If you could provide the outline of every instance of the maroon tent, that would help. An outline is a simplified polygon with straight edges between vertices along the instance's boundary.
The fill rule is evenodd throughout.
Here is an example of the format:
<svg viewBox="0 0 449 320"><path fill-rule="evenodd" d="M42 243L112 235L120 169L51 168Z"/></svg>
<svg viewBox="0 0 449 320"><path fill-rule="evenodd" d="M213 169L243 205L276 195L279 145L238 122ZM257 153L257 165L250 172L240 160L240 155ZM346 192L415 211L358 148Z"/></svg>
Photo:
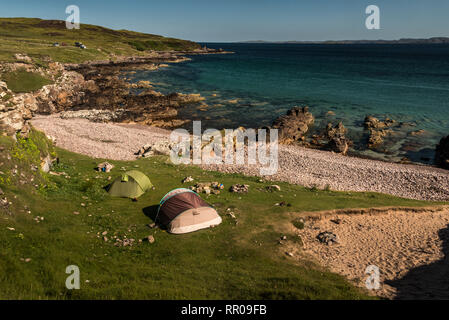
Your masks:
<svg viewBox="0 0 449 320"><path fill-rule="evenodd" d="M179 188L171 191L164 196L160 202L157 215L155 220L162 225L165 226L170 233L179 234L186 233L218 225L223 221L216 211L208 204L196 193L191 190L183 188Z"/></svg>

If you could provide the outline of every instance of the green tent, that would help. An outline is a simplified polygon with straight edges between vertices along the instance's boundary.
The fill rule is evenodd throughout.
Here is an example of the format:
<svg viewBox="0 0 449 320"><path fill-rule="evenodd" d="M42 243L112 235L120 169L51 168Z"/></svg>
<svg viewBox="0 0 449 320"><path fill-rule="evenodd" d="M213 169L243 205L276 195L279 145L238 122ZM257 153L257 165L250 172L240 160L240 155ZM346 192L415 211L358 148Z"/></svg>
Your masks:
<svg viewBox="0 0 449 320"><path fill-rule="evenodd" d="M138 198L147 191L153 186L149 178L145 174L137 170L133 170L126 172L112 182L108 189L108 193L113 196L121 197L134 198Z"/></svg>

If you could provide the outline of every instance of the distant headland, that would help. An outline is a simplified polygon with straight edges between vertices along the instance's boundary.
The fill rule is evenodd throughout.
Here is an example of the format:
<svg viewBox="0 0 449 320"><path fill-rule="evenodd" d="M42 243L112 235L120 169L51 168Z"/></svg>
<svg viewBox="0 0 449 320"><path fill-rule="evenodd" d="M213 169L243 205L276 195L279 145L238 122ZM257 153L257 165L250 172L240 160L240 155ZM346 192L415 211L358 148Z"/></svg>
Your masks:
<svg viewBox="0 0 449 320"><path fill-rule="evenodd" d="M396 40L337 40L315 41L267 41L261 40L243 41L239 43L253 43L257 44L259 43L288 44L449 44L449 37L433 37L431 38L403 38Z"/></svg>

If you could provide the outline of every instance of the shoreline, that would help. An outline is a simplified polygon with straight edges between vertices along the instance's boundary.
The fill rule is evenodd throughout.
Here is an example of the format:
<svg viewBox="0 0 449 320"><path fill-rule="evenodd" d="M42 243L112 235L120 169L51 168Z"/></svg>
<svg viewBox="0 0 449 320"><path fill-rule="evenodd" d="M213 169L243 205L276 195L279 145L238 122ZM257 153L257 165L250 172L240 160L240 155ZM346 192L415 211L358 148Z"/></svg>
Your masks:
<svg viewBox="0 0 449 320"><path fill-rule="evenodd" d="M389 163L376 160L364 159L341 155L327 151L311 149L298 146L289 146L279 145L279 170L274 176L261 176L257 165L201 165L203 169L228 173L238 173L249 176L258 176L271 181L283 181L313 188L329 188L336 191L361 192L377 192L410 199L440 201L449 201L449 171L443 169L422 165ZM42 131L56 141L56 145L67 150L97 158L115 160L133 160L137 158L136 153L145 145L168 141L170 131L159 128L133 123L124 124L116 123L93 123L85 119L61 119L57 113L49 116L38 116L31 120L33 126Z"/></svg>
<svg viewBox="0 0 449 320"><path fill-rule="evenodd" d="M213 49L204 49L195 51L171 52L154 52L146 56L118 57L114 60L94 61L78 64L66 64L62 66L67 74L72 76L81 77L68 91L70 95L67 99L67 84L50 85L63 92L52 95L51 90L45 87L39 91L51 91L43 97L49 100L42 99L31 119L44 115L66 112L72 118L85 118L98 122L110 122L114 124L121 124L130 123L166 129L170 129L180 127L192 120L178 118L178 109L183 108L193 103L199 103L205 99L197 94L186 94L176 93L165 95L154 90L150 81L141 81L132 84L126 77L126 72L133 72L137 70L156 70L168 63L177 63L191 60L185 55L222 54L229 54L233 52L220 51ZM316 147L307 147L296 145L286 145L280 144L281 154L287 157L305 160L299 156L298 149L307 154L318 162L324 159L327 164L336 171L342 171L334 167L333 162L339 162L347 172L349 167L345 159L353 166L360 168L371 161L379 166L384 165L390 168L395 164L394 171L405 171L411 166L424 172L428 168L443 175L447 174L447 170L437 168L427 164L415 163L400 163L351 153L337 161L338 155L330 157L330 152L323 145ZM321 168L314 168L315 173L311 172L306 174L300 179L293 173L288 176L280 174L275 175L276 179L306 186L330 187L336 190L375 191L384 192L385 188L374 188L367 186L361 188L353 187L351 183L340 181L339 176L335 176L336 180L320 179ZM234 172L235 170L253 175L256 169L251 167L241 168L223 166L217 167L213 170ZM449 199L448 192L444 197L430 198L434 200ZM302 166L311 166L307 164L296 163L296 169L300 170ZM390 190L386 193L402 196L399 192ZM290 162L285 157L281 157L282 162ZM412 194L410 198L419 198L417 194ZM134 89L140 89L140 93L133 92ZM115 155L110 155L110 159L114 159ZM442 190L446 190L445 182ZM322 155L317 159L316 154Z"/></svg>
<svg viewBox="0 0 449 320"><path fill-rule="evenodd" d="M412 164L430 166L437 166L434 152L439 142L430 142L426 140L432 133L423 129L418 130L414 128L417 122L391 119L386 115L376 115L379 119L374 118L371 114L366 116L374 119L381 124L386 123L390 120L393 121L384 127L376 127L368 128L361 125L357 128L351 127L345 128L348 145L347 154L357 158L377 160L389 163ZM317 126L312 124L304 134L304 139L296 142L300 145L305 145L306 147L321 150L330 150L327 145L326 128ZM215 105L223 107L223 101L230 101L224 95L221 100L217 101L213 100L216 94L209 95L208 92L201 92L206 100L199 104L194 105L192 109L182 108L185 110L179 112L177 118L182 125L180 127L189 129L184 124L191 122L188 112L199 110L202 112L209 110L213 112ZM343 120L340 118L328 118L335 115L334 111L329 111L324 115L318 113L315 117L315 122L328 123L335 125ZM217 117L210 117L200 112L198 119L205 121L211 120L216 121ZM235 118L229 127L240 127L242 122ZM270 124L265 125L272 126L276 120L282 118L285 114L281 114ZM439 139L444 138L444 135L434 135ZM423 144L419 144L415 141L422 136L423 138L418 140ZM143 79L152 80L151 75ZM211 125L212 127L221 129L223 127ZM169 91L161 89L166 95ZM157 87L158 83L153 83L157 91ZM256 128L258 124L253 124L252 128ZM432 154L426 151L432 149ZM227 121L232 118L226 118ZM360 118L360 122L364 119Z"/></svg>

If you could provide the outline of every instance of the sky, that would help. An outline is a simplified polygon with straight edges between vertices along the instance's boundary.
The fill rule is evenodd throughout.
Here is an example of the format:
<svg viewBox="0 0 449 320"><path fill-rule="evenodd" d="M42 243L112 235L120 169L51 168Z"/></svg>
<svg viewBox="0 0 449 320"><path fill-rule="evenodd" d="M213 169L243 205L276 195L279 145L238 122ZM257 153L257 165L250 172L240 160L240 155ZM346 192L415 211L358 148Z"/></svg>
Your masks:
<svg viewBox="0 0 449 320"><path fill-rule="evenodd" d="M33 17L66 20L65 8L69 5L77 5L80 9L81 23L95 24L114 29L125 29L202 42L229 42L255 40L278 41L298 40L303 41L416 38L425 38L437 36L449 36L449 0L288 0L228 0L224 1L210 0L97 0L36 0L0 0L0 17ZM380 10L380 30L368 30L365 26L366 15L365 10L368 5L377 5Z"/></svg>

